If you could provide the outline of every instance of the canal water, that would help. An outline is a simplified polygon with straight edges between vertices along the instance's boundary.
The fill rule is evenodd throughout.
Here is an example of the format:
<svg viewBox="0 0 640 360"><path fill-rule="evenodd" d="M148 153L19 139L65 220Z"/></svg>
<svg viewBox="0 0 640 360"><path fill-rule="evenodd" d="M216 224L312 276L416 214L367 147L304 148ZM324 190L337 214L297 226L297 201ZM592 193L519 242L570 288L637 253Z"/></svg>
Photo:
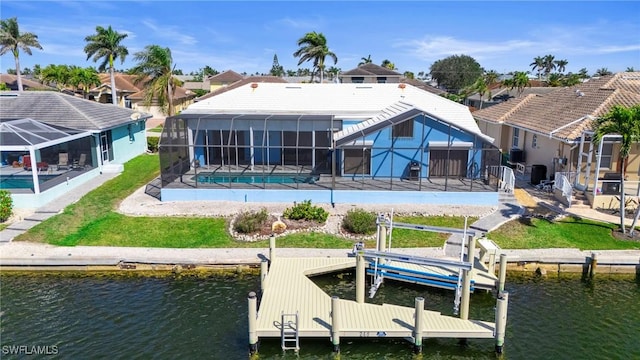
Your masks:
<svg viewBox="0 0 640 360"><path fill-rule="evenodd" d="M258 277L251 275L166 276L162 277L126 276L42 275L14 275L5 273L0 278L0 359L26 358L10 354L14 346L23 346L22 353L37 351L34 346L65 359L247 359L247 292L259 289ZM558 278L527 276L509 276L507 289L510 293L505 359L640 359L640 282L633 276L597 276L595 280L587 281L569 275ZM453 312L453 292L386 281L372 302L413 306L415 296L424 296L427 308L449 314ZM418 359L411 352L411 346L406 340L374 339L342 339L340 359ZM493 340L470 340L464 345L453 339L429 339L424 342L423 359L496 359ZM355 298L354 274L345 273L321 276L313 280L329 294L351 299ZM493 321L495 301L492 293L479 292L471 296L470 318ZM301 339L300 359L333 359L329 339ZM295 359L294 353L283 354L278 339L267 339L260 342L259 359Z"/></svg>

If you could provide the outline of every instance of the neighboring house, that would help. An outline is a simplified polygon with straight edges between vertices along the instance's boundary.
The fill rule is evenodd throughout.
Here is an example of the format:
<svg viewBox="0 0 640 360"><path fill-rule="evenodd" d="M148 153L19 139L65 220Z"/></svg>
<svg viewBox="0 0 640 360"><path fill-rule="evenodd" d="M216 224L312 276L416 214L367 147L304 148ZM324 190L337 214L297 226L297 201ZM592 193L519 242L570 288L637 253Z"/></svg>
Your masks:
<svg viewBox="0 0 640 360"><path fill-rule="evenodd" d="M199 102L221 94L226 92L237 88L247 84L254 83L288 83L284 78L275 76L249 76L226 86L218 88L216 90L195 99L194 102Z"/></svg>
<svg viewBox="0 0 640 360"><path fill-rule="evenodd" d="M210 92L213 92L222 87L227 86L238 81L243 79L245 77L232 70L228 70L221 73L211 76L205 80L210 83Z"/></svg>
<svg viewBox="0 0 640 360"><path fill-rule="evenodd" d="M0 149L2 188L10 190L17 208L33 208L43 205L102 172L120 172L124 163L147 151L145 121L152 116L109 104L102 104L56 92L1 92L0 97L0 114L2 141Z"/></svg>
<svg viewBox="0 0 640 360"><path fill-rule="evenodd" d="M503 102L508 100L526 96L531 94L542 95L558 90L558 87L525 87L520 95L517 88L512 89L508 87L502 87L498 86L485 93L481 100L479 93L475 93L467 97L465 104L474 108L475 109L483 109Z"/></svg>
<svg viewBox="0 0 640 360"><path fill-rule="evenodd" d="M577 173L578 176L570 175L572 183L581 189L590 189L592 194L602 192L602 184L593 181L607 177L607 173L618 172L621 164L619 160L619 145L614 136L606 138L600 151L595 155L595 149L590 148L590 132L595 119L607 113L615 104L628 107L640 104L640 72L625 72L589 81L572 87L557 88L545 94L531 94L517 98L474 112L473 115L484 133L496 139L496 145L510 157L509 161L515 165L520 164L520 169L528 173L534 165L537 169L547 168L544 178L548 178L556 172ZM636 189L640 171L640 148L634 146L628 160L626 175ZM601 200L597 202L591 197L592 206L602 206ZM600 165L592 164L592 157Z"/></svg>
<svg viewBox="0 0 640 360"><path fill-rule="evenodd" d="M400 81L401 83L405 83L426 91L427 91L436 95L439 95L446 94L446 91L443 90L433 86L430 84L418 79L411 79L403 77Z"/></svg>
<svg viewBox="0 0 640 360"><path fill-rule="evenodd" d="M187 90L203 90L210 91L210 83L208 78L201 81L194 81L194 75L175 75L173 76L183 82L182 87Z"/></svg>
<svg viewBox="0 0 640 360"><path fill-rule="evenodd" d="M497 188L487 184L487 169L499 164L499 152L491 144L494 139L482 134L467 107L406 84L302 84L252 82L196 102L179 115L167 118L160 142L160 154L163 201L205 199L244 201L302 201L306 199L327 203L360 203L367 202L390 203L497 204ZM470 200L469 191L479 191Z"/></svg>
<svg viewBox="0 0 640 360"><path fill-rule="evenodd" d="M120 73L115 74L116 91L118 98L118 105L122 107L129 108L141 112L149 113L158 118L162 118L166 116L162 110L153 99L149 106L145 105L145 97L146 91L144 87L146 80L136 81L139 76ZM111 91L111 82L109 74L99 74L101 85L89 91L89 99L102 103L112 104ZM174 100L174 105L177 113L192 103L196 95L190 90L178 86L175 91Z"/></svg>
<svg viewBox="0 0 640 360"><path fill-rule="evenodd" d="M400 83L403 75L397 72L381 66L371 63L364 64L356 68L339 74L340 83Z"/></svg>
<svg viewBox="0 0 640 360"><path fill-rule="evenodd" d="M42 90L57 91L56 87L51 87L43 84L39 82L29 79L24 76L21 77L24 90ZM18 90L17 75L7 74L0 74L0 82L5 84L9 90L16 91Z"/></svg>

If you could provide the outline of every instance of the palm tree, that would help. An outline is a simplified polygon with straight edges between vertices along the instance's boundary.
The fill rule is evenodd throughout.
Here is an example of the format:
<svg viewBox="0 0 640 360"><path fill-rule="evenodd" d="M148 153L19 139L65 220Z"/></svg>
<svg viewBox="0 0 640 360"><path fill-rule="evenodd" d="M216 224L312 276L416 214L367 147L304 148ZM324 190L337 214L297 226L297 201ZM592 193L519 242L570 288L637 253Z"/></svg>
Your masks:
<svg viewBox="0 0 640 360"><path fill-rule="evenodd" d="M548 79L549 75L556 67L555 61L555 57L554 56L549 54L550 55L545 55L543 58L543 67L545 75L545 78Z"/></svg>
<svg viewBox="0 0 640 360"><path fill-rule="evenodd" d="M556 60L554 61L556 68L557 69L559 73L563 73L566 67L567 64L568 66L568 61L565 59L561 59L563 60Z"/></svg>
<svg viewBox="0 0 640 360"><path fill-rule="evenodd" d="M537 56L529 66L532 66L532 71L536 71L537 69L537 76L539 80L544 67L544 61L543 57L539 56Z"/></svg>
<svg viewBox="0 0 640 360"><path fill-rule="evenodd" d="M120 44L122 40L126 38L129 34L122 34L117 32L110 26L106 29L100 26L96 26L96 34L90 35L85 37L86 45L83 50L87 55L87 60L93 56L93 61L96 62L102 58L102 61L97 69L102 72L108 67L110 72L112 103L117 106L117 98L115 82L114 67L115 60L119 58L122 64L128 54L128 49Z"/></svg>
<svg viewBox="0 0 640 360"><path fill-rule="evenodd" d="M321 33L318 33L314 31L306 34L296 42L300 48L294 52L293 57L300 57L298 64L299 65L307 61L313 61L314 69L318 70L320 74L320 83L323 83L323 76L325 65L325 60L327 56L333 59L334 65L337 64L337 56L329 50L325 36ZM311 76L311 81L313 81L313 76L314 70Z"/></svg>
<svg viewBox="0 0 640 360"><path fill-rule="evenodd" d="M62 91L69 83L70 75L70 68L66 65L57 65L51 64L42 69L41 78L44 84L51 85L55 85L58 91Z"/></svg>
<svg viewBox="0 0 640 360"><path fill-rule="evenodd" d="M479 94L480 98L480 104L479 109L483 109L482 108L484 96L488 91L490 93L489 87L484 76L480 76L474 83L470 88L471 88L471 93L476 92Z"/></svg>
<svg viewBox="0 0 640 360"><path fill-rule="evenodd" d="M145 81L145 95L144 102L148 107L154 98L157 101L158 105L165 109L168 116L174 115L173 102L176 87L182 84L177 78L173 77L172 72L174 67L170 48L164 48L158 45L147 45L144 50L134 54L134 58L139 64L133 68L133 72L138 74L136 82Z"/></svg>
<svg viewBox="0 0 640 360"><path fill-rule="evenodd" d="M582 79L588 79L589 77L588 71L587 68L581 68L578 73L578 76Z"/></svg>
<svg viewBox="0 0 640 360"><path fill-rule="evenodd" d="M635 72L635 71L634 67L627 67L625 71L626 72Z"/></svg>
<svg viewBox="0 0 640 360"><path fill-rule="evenodd" d="M382 61L381 66L391 70L396 70L395 64L390 61L391 60L386 59Z"/></svg>
<svg viewBox="0 0 640 360"><path fill-rule="evenodd" d="M364 57L361 58L362 61L357 65L359 66L363 66L361 65L372 63L371 55L369 54L366 58Z"/></svg>
<svg viewBox="0 0 640 360"><path fill-rule="evenodd" d="M5 20L0 20L0 55L3 55L8 52L11 51L14 57L16 69L17 82L18 86L18 91L23 91L19 59L19 50L21 50L29 55L33 55L31 49L33 47L41 50L43 49L38 40L38 36L30 32L20 33L17 18L13 17Z"/></svg>
<svg viewBox="0 0 640 360"><path fill-rule="evenodd" d="M594 76L607 76L612 74L613 73L606 68L601 68L595 71Z"/></svg>
<svg viewBox="0 0 640 360"><path fill-rule="evenodd" d="M596 120L594 124L594 132L592 140L594 144L599 145L605 135L612 134L618 135L621 139L619 156L620 156L620 224L622 233L625 233L625 190L624 192L625 162L629 155L630 151L632 145L640 141L640 104L630 108L614 105L608 113Z"/></svg>
<svg viewBox="0 0 640 360"><path fill-rule="evenodd" d="M101 84L101 81L99 77L96 69L92 67L80 68L82 67L73 66L70 70L69 79L68 83L73 86L77 89L82 89L83 98L86 98L88 92L92 86L97 86Z"/></svg>
<svg viewBox="0 0 640 360"><path fill-rule="evenodd" d="M547 85L550 87L558 87L562 85L562 82L561 82L563 78L561 74L557 73L554 73L550 74L547 81Z"/></svg>
<svg viewBox="0 0 640 360"><path fill-rule="evenodd" d="M511 79L506 79L502 81L502 86L506 87L510 87L510 89L516 88L518 97L522 95L524 88L531 85L529 82L528 73L526 72L517 71L513 73L513 74Z"/></svg>

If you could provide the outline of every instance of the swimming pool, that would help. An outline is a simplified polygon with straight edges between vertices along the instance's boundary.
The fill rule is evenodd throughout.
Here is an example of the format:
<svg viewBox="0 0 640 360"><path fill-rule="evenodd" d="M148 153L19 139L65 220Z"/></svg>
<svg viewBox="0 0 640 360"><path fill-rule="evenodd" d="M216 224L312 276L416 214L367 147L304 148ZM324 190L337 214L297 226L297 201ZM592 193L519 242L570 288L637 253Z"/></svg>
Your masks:
<svg viewBox="0 0 640 360"><path fill-rule="evenodd" d="M29 189L33 188L33 177L30 175L0 175L0 189ZM38 182L41 184L54 178L59 175L38 175Z"/></svg>
<svg viewBox="0 0 640 360"><path fill-rule="evenodd" d="M309 174L285 173L268 174L250 173L201 173L196 176L192 177L192 180L202 183L224 183L263 184L282 184L305 183L315 183L319 177Z"/></svg>

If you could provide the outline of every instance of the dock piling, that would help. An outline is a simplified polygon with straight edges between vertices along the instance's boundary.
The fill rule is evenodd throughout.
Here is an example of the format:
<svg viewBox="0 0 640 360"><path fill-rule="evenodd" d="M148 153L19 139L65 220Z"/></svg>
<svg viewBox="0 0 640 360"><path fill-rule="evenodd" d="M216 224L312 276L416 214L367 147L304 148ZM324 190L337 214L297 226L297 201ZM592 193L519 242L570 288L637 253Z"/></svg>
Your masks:
<svg viewBox="0 0 640 360"><path fill-rule="evenodd" d="M365 300L365 282L366 260L362 254L357 254L356 271L356 302L362 304Z"/></svg>
<svg viewBox="0 0 640 360"><path fill-rule="evenodd" d="M415 305L414 328L414 353L419 354L422 352L423 329L424 327L423 321L424 303L424 297L415 297Z"/></svg>
<svg viewBox="0 0 640 360"><path fill-rule="evenodd" d="M498 285L498 293L503 292L504 290L506 277L507 259L507 255L505 254L500 254L500 259Z"/></svg>
<svg viewBox="0 0 640 360"><path fill-rule="evenodd" d="M269 264L271 265L275 259L276 255L276 245L275 236L272 234L269 239Z"/></svg>
<svg viewBox="0 0 640 360"><path fill-rule="evenodd" d="M464 269L462 275L462 293L460 305L460 319L468 320L469 309L470 299L471 275L471 270ZM468 240L467 261L471 263L471 269L473 270L474 265L475 261L475 239L473 236L469 236Z"/></svg>
<svg viewBox="0 0 640 360"><path fill-rule="evenodd" d="M339 306L339 296L332 296L331 299L331 339L333 347L333 353L340 353L340 330L339 323L340 319Z"/></svg>
<svg viewBox="0 0 640 360"><path fill-rule="evenodd" d="M593 277L595 274L597 266L598 261L597 257L597 253L593 252L591 255L589 271L589 277Z"/></svg>
<svg viewBox="0 0 640 360"><path fill-rule="evenodd" d="M248 311L249 333L249 351L251 355L252 355L257 353L258 341L256 322L257 322L257 296L255 292L250 292L248 295Z"/></svg>
<svg viewBox="0 0 640 360"><path fill-rule="evenodd" d="M268 273L268 261L264 259L261 261L260 270L260 281L261 291L263 292L265 288L265 283L266 277Z"/></svg>
<svg viewBox="0 0 640 360"><path fill-rule="evenodd" d="M508 305L508 292L501 291L498 295L496 306L495 329L495 338L496 342L495 349L496 353L501 354L503 351L505 334L506 330L507 313Z"/></svg>

